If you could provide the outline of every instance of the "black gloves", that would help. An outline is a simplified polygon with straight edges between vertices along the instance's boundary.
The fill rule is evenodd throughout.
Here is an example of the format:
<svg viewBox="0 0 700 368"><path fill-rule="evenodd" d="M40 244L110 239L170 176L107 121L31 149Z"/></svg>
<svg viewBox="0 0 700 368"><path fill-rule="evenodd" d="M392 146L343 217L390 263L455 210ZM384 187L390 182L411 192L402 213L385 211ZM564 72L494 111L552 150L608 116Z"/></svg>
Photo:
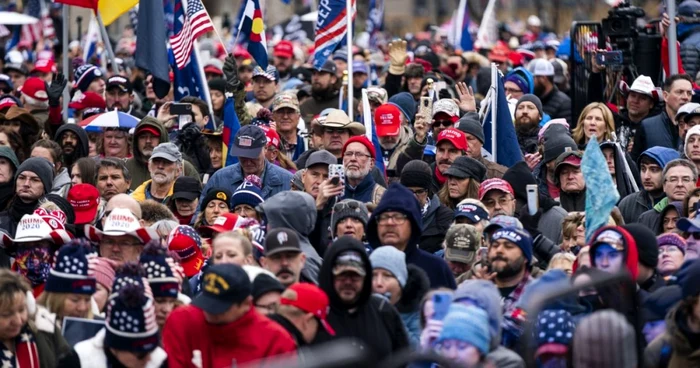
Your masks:
<svg viewBox="0 0 700 368"><path fill-rule="evenodd" d="M46 86L49 104L52 107L56 107L60 105L60 99L67 85L67 80L62 73L57 73L53 77L51 85Z"/></svg>
<svg viewBox="0 0 700 368"><path fill-rule="evenodd" d="M237 65L235 59L231 53L226 58L224 62L223 71L227 84L227 92L233 93L243 88L243 86L239 79L238 74Z"/></svg>

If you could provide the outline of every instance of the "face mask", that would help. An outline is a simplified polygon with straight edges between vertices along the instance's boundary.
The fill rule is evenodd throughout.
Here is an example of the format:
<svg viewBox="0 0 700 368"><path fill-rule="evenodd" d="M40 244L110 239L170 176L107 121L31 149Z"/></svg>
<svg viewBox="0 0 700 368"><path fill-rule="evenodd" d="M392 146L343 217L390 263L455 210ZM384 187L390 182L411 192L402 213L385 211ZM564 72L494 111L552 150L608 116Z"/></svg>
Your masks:
<svg viewBox="0 0 700 368"><path fill-rule="evenodd" d="M33 287L45 283L48 277L52 262L52 257L49 249L40 247L31 247L29 248L21 248L17 251L17 255L15 260L17 272L28 279Z"/></svg>

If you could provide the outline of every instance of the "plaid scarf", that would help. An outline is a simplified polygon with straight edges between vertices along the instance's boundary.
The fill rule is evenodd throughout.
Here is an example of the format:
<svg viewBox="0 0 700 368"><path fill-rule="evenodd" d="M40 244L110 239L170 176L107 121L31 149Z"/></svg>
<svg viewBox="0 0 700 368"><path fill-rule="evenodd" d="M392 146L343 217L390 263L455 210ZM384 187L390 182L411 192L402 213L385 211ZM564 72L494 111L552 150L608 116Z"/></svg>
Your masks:
<svg viewBox="0 0 700 368"><path fill-rule="evenodd" d="M34 335L28 325L25 325L18 336L15 339L15 351L14 353L1 343L0 344L0 348L2 352L0 355L0 367L23 368L36 368L40 367L38 351Z"/></svg>
<svg viewBox="0 0 700 368"><path fill-rule="evenodd" d="M501 345L509 349L514 347L522 334L521 322L525 319L524 313L519 309L515 307L521 296L527 284L528 284L533 280L528 270L526 270L521 281L511 293L506 297L502 299L503 314L504 318L502 322L502 330Z"/></svg>

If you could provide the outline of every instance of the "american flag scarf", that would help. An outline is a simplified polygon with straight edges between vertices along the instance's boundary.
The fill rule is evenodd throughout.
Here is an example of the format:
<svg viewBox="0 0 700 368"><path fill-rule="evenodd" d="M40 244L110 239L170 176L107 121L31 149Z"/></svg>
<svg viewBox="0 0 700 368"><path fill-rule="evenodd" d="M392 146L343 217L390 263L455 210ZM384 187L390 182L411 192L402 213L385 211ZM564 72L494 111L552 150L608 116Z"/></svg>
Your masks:
<svg viewBox="0 0 700 368"><path fill-rule="evenodd" d="M15 339L15 351L14 353L1 343L0 344L0 349L2 350L2 354L0 354L0 367L17 368L36 368L40 367L38 351L33 331L29 327L28 325L25 325L18 336Z"/></svg>

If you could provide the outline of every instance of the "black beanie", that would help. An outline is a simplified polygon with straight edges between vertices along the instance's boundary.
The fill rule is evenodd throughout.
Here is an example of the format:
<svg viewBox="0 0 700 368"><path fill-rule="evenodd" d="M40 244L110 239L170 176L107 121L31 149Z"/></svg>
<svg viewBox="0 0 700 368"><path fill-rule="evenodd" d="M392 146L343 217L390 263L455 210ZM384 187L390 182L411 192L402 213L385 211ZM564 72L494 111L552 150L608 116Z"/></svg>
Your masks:
<svg viewBox="0 0 700 368"><path fill-rule="evenodd" d="M470 134L480 141L483 144L485 140L483 128L478 118L478 113L467 113L459 119L456 128L462 132Z"/></svg>
<svg viewBox="0 0 700 368"><path fill-rule="evenodd" d="M221 92L223 94L225 94L226 85L226 81L224 79L220 78L214 78L208 82L208 86L210 90L213 90Z"/></svg>
<svg viewBox="0 0 700 368"><path fill-rule="evenodd" d="M44 158L40 157L34 157L27 159L20 165L15 174L15 182L18 176L23 172L27 171L35 173L40 179L44 187L44 194L50 193L53 185L54 171L52 164Z"/></svg>
<svg viewBox="0 0 700 368"><path fill-rule="evenodd" d="M536 180L525 161L520 161L508 169L503 175L502 179L508 182L511 186L514 192L516 199L527 201L527 192L526 187L530 184L537 184Z"/></svg>
<svg viewBox="0 0 700 368"><path fill-rule="evenodd" d="M253 301L256 301L264 295L270 292L283 292L285 288L276 278L272 277L267 274L262 273L256 276L252 284L252 293Z"/></svg>
<svg viewBox="0 0 700 368"><path fill-rule="evenodd" d="M518 105L523 102L530 102L534 104L538 110L539 113L541 118L544 116L542 103L540 99L536 96L533 94L525 94L518 100L515 106L515 110L517 111Z"/></svg>
<svg viewBox="0 0 700 368"><path fill-rule="evenodd" d="M556 159L563 153L566 152L566 148L571 148L571 151L578 151L578 146L570 135L564 134L559 135L553 135L548 137L544 142L544 149L543 158L542 162L545 164Z"/></svg>
<svg viewBox="0 0 700 368"><path fill-rule="evenodd" d="M200 205L200 211L204 211L209 203L213 200L219 200L224 201L228 206L231 210L231 200L232 194L230 190L223 188L217 187L219 188L213 188L209 189Z"/></svg>
<svg viewBox="0 0 700 368"><path fill-rule="evenodd" d="M621 226L630 233L636 242L638 254L638 261L644 266L652 268L656 268L658 263L659 249L655 235L652 230L638 223L634 223Z"/></svg>
<svg viewBox="0 0 700 368"><path fill-rule="evenodd" d="M432 171L427 163L421 160L412 160L405 165L402 170L400 176L400 183L407 187L417 187L427 189L431 189L432 183Z"/></svg>

